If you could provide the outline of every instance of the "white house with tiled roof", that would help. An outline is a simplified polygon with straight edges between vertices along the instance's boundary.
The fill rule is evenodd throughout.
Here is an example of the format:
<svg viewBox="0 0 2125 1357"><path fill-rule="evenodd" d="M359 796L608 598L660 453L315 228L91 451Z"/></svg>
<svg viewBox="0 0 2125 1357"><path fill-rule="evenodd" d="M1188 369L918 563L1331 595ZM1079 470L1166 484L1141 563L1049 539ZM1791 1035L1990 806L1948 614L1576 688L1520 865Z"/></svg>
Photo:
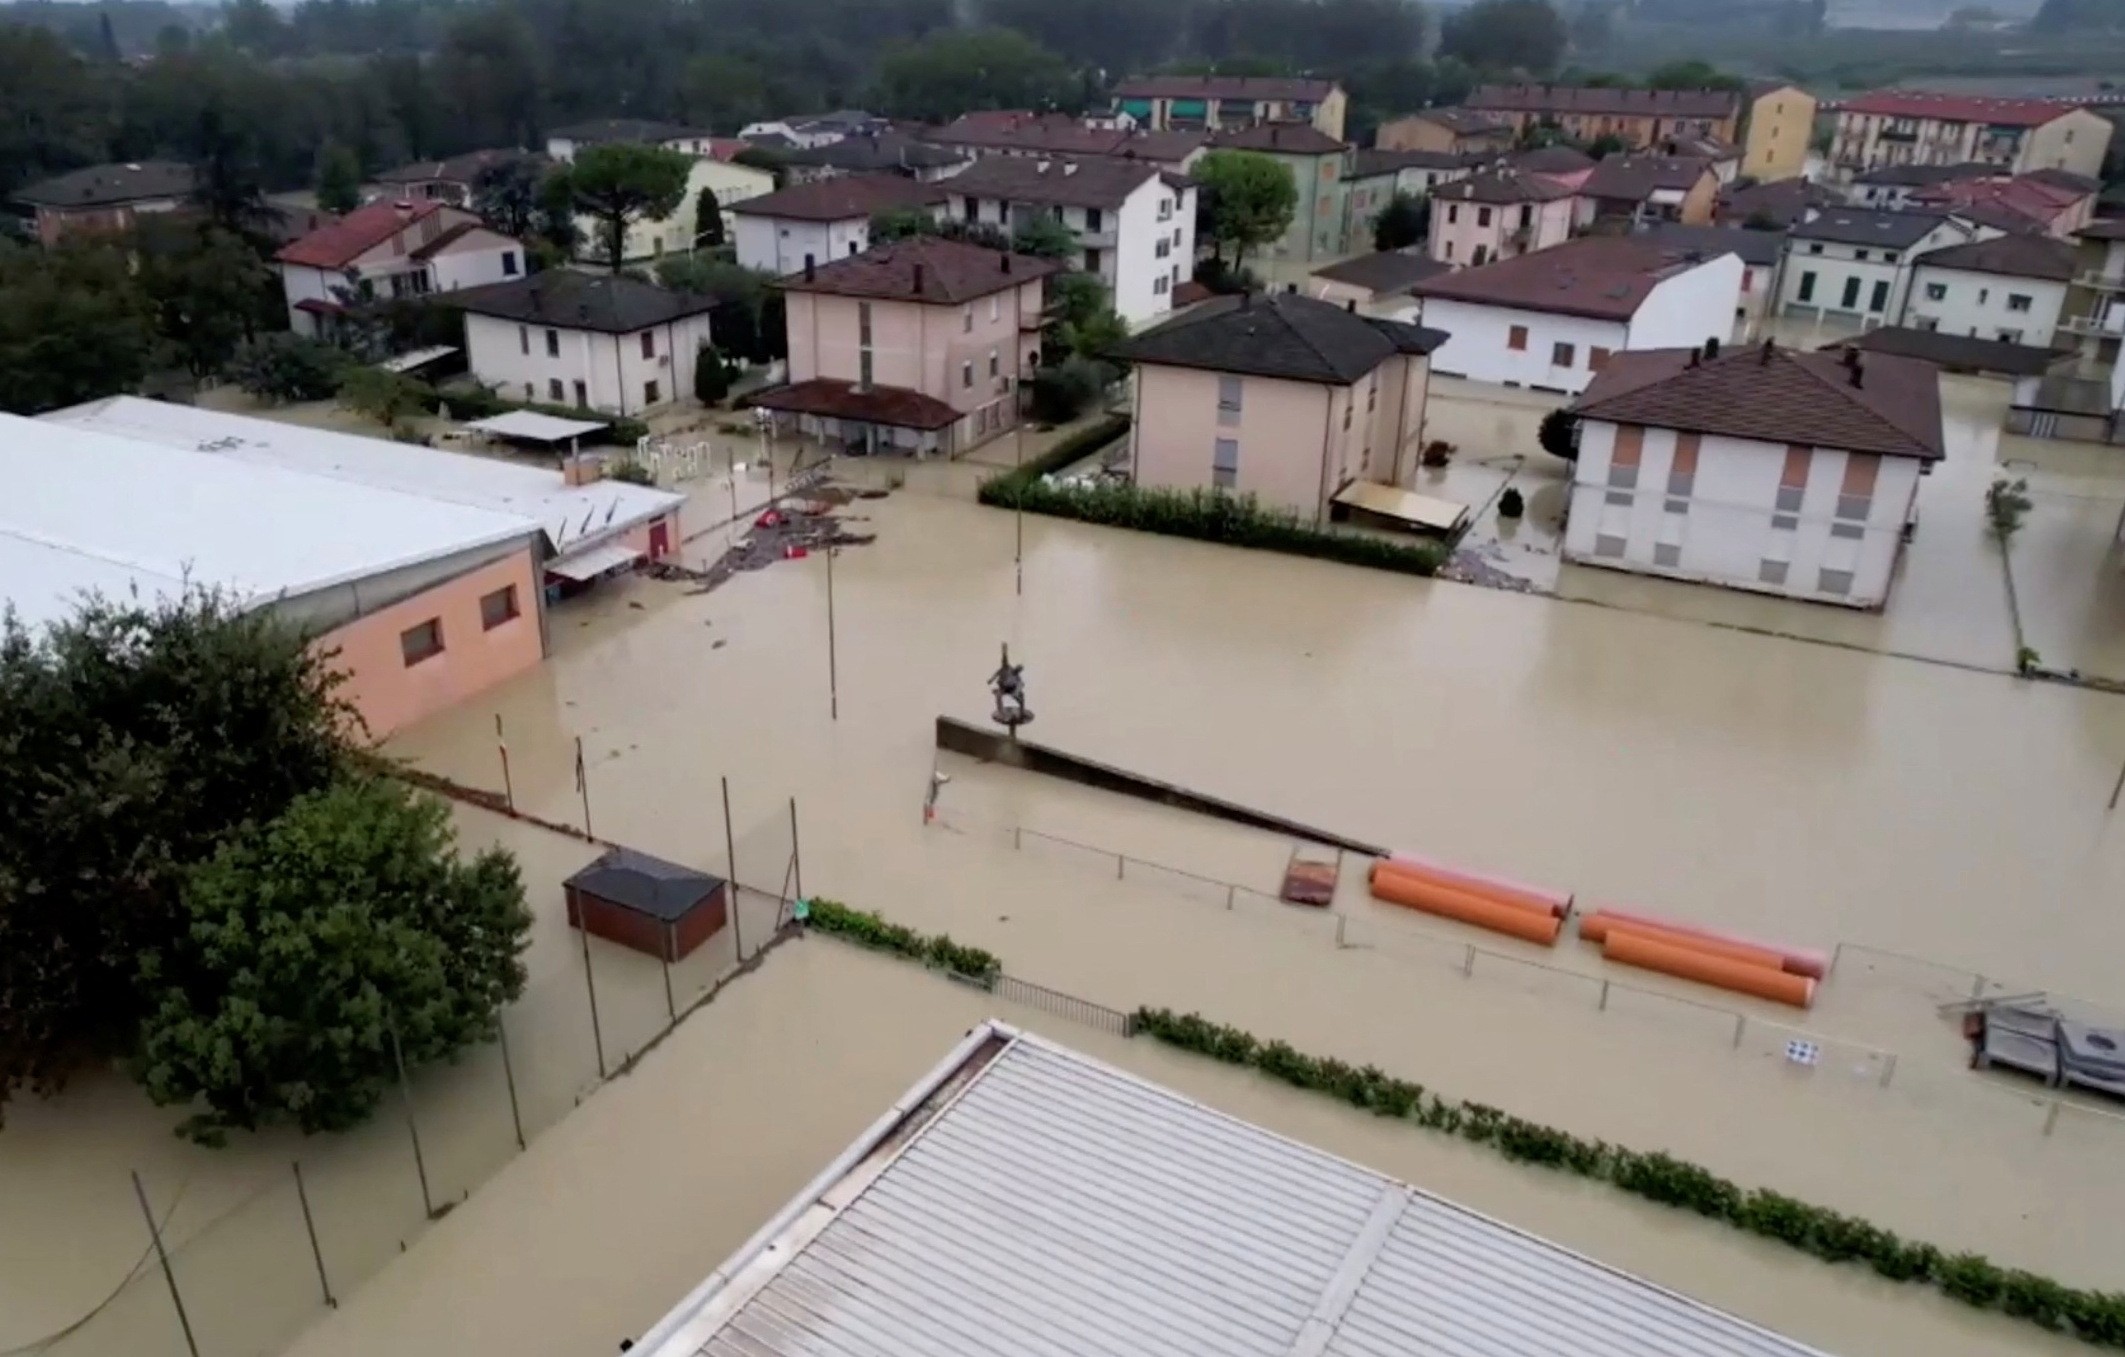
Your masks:
<svg viewBox="0 0 2125 1357"><path fill-rule="evenodd" d="M274 257L289 309L291 328L301 335L329 335L350 307L369 300L401 300L500 282L525 274L525 256L520 242L486 227L475 212L439 201L379 200L284 246Z"/></svg>
<svg viewBox="0 0 2125 1357"><path fill-rule="evenodd" d="M1913 523L1921 470L1944 454L1937 370L1925 361L1882 353L1784 350L1765 344L1725 349L1674 349L1618 354L1570 408L1580 421L1564 553L1568 561L1869 609L1885 603L1907 530Z"/></svg>

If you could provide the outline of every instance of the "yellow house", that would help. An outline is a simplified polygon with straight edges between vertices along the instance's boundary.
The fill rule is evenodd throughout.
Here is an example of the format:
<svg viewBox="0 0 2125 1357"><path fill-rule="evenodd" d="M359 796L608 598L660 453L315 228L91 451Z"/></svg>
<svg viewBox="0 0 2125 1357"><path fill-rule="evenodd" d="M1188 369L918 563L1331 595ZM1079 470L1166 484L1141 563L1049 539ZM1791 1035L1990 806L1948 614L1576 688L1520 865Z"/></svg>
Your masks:
<svg viewBox="0 0 2125 1357"><path fill-rule="evenodd" d="M1740 173L1762 183L1802 176L1818 105L1815 97L1787 82L1758 82L1749 89Z"/></svg>
<svg viewBox="0 0 2125 1357"><path fill-rule="evenodd" d="M623 261L625 265L648 263L669 254L690 253L702 230L697 213L702 190L712 189L723 216L723 239L733 239L736 224L729 210L733 204L774 191L774 176L766 171L704 157L693 161L683 200L670 217L634 221L628 228ZM578 216L577 259L588 262L606 263L599 223L592 217Z"/></svg>

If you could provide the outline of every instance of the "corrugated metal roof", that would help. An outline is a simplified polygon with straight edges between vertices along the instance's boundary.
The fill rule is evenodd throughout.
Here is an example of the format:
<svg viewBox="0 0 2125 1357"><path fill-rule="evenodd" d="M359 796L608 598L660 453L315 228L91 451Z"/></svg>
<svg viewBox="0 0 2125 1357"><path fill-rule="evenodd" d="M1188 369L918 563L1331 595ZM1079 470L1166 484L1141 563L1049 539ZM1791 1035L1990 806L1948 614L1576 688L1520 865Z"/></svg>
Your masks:
<svg viewBox="0 0 2125 1357"><path fill-rule="evenodd" d="M637 1353L655 1357L1141 1357L1151 1354L1331 1357L1822 1357L1809 1348L1034 1037L994 1026L1003 1051L978 1070L980 1041L901 1103L909 1118L887 1120L644 1340Z"/></svg>

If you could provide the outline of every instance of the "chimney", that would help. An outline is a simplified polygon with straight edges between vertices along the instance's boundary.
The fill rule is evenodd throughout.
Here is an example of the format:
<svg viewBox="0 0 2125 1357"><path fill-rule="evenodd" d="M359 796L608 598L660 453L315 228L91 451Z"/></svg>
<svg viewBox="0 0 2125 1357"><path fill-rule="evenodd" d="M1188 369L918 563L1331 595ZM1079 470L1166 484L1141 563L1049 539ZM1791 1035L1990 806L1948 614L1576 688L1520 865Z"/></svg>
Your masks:
<svg viewBox="0 0 2125 1357"><path fill-rule="evenodd" d="M1000 264L1001 272L1008 275L1012 272L1012 254L1007 250L1000 254Z"/></svg>
<svg viewBox="0 0 2125 1357"><path fill-rule="evenodd" d="M1860 362L1858 350L1848 343L1842 350L1842 363L1848 370L1857 368Z"/></svg>
<svg viewBox="0 0 2125 1357"><path fill-rule="evenodd" d="M815 256L807 252L804 258L803 276L806 282L810 283L815 281L816 275Z"/></svg>
<svg viewBox="0 0 2125 1357"><path fill-rule="evenodd" d="M1715 359L1719 356L1721 347L1719 339L1715 336L1707 339L1704 346L1704 355L1707 360Z"/></svg>
<svg viewBox="0 0 2125 1357"><path fill-rule="evenodd" d="M1356 309L1356 303L1354 298L1347 298L1345 305L1345 309L1347 313L1355 314Z"/></svg>
<svg viewBox="0 0 2125 1357"><path fill-rule="evenodd" d="M922 263L918 262L913 265L913 291L915 295L919 296L925 291L926 273L925 267Z"/></svg>
<svg viewBox="0 0 2125 1357"><path fill-rule="evenodd" d="M1856 389L1863 388L1864 369L1856 350L1851 350L1852 357L1848 366L1851 386Z"/></svg>
<svg viewBox="0 0 2125 1357"><path fill-rule="evenodd" d="M1761 347L1760 356L1760 365L1767 367L1775 351L1775 346L1771 338L1766 337Z"/></svg>

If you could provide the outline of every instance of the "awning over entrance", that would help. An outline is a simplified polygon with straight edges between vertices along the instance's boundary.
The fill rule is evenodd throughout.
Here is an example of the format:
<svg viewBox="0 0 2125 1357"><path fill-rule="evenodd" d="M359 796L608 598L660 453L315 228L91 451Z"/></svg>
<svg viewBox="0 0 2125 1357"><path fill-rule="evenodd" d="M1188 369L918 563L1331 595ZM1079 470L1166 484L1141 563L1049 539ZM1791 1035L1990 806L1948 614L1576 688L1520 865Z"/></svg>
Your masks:
<svg viewBox="0 0 2125 1357"><path fill-rule="evenodd" d="M588 581L631 565L642 557L641 551L619 544L606 544L548 562L545 568L549 574L580 583Z"/></svg>
<svg viewBox="0 0 2125 1357"><path fill-rule="evenodd" d="M752 405L771 410L889 427L931 431L947 428L961 419L961 412L945 402L918 391L882 385L863 388L843 380L818 378L760 392L752 397Z"/></svg>
<svg viewBox="0 0 2125 1357"><path fill-rule="evenodd" d="M1422 495L1394 487L1364 482L1352 482L1333 497L1336 504L1393 519L1424 531L1445 535L1455 531L1471 516L1467 505Z"/></svg>
<svg viewBox="0 0 2125 1357"><path fill-rule="evenodd" d="M378 364L384 370L400 374L411 373L459 352L455 346L440 345L417 349L397 356Z"/></svg>
<svg viewBox="0 0 2125 1357"><path fill-rule="evenodd" d="M503 414L469 423L468 428L496 436L540 443L558 443L595 433L608 427L605 421L571 420L527 410L513 410Z"/></svg>

